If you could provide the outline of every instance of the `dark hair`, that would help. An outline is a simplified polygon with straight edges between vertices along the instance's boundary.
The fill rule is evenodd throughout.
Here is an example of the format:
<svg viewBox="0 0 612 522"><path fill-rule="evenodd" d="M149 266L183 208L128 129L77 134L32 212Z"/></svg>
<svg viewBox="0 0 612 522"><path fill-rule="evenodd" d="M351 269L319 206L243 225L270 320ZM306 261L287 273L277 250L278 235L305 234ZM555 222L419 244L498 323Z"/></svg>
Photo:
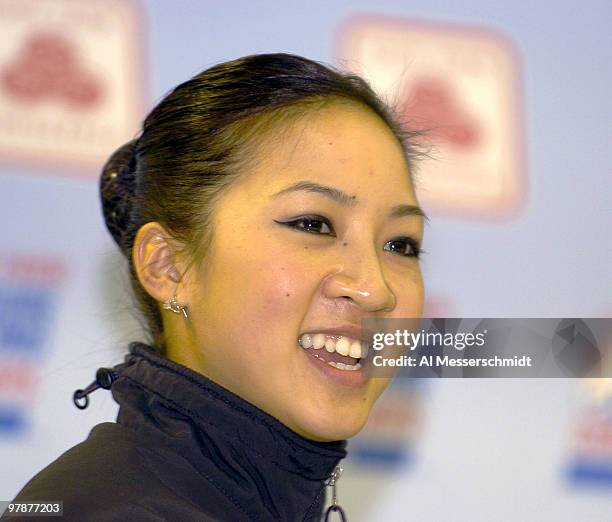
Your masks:
<svg viewBox="0 0 612 522"><path fill-rule="evenodd" d="M203 257L211 238L210 219L215 201L239 174L246 162L255 156L256 148L268 130L278 129L279 123L286 122L332 103L346 103L370 109L387 124L402 145L409 168L415 155L410 132L404 130L392 116L390 110L363 79L353 74L344 73L306 58L288 54L264 54L249 56L220 64L204 71L173 89L151 112L145 120L139 137L121 147L110 157L102 171L100 187L103 211L107 227L129 263L132 287L148 324L154 346L164 352L163 327L158 303L142 287L135 273L131 253L136 233L141 226L151 221L157 221L188 249L195 259Z"/></svg>

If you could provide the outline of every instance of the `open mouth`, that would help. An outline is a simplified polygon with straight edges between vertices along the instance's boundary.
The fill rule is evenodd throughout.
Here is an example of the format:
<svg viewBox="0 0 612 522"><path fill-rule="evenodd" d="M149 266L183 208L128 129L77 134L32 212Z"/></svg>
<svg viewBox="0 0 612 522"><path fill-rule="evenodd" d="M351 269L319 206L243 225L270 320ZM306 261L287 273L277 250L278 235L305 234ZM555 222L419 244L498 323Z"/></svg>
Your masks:
<svg viewBox="0 0 612 522"><path fill-rule="evenodd" d="M369 346L360 340L341 335L320 333L307 333L301 335L298 339L299 345L311 355L340 370L347 371L355 371L362 368L362 362L367 356Z"/></svg>

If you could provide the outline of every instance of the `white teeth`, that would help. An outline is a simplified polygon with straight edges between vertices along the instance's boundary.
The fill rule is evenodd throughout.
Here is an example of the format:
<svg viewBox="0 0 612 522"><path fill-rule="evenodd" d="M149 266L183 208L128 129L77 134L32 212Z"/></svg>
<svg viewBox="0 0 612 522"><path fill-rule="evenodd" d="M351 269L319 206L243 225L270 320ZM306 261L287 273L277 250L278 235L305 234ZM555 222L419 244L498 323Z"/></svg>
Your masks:
<svg viewBox="0 0 612 522"><path fill-rule="evenodd" d="M331 353L335 351L344 356L349 356L356 359L363 359L367 357L368 353L368 345L358 340L353 339L349 337L336 335L332 336L320 333L314 334L305 334L301 335L298 341L301 346L306 349L313 347L316 351L324 348Z"/></svg>
<svg viewBox="0 0 612 522"><path fill-rule="evenodd" d="M350 341L345 337L341 337L336 343L335 349L338 353L342 355L347 356L349 355L350 345Z"/></svg>
<svg viewBox="0 0 612 522"><path fill-rule="evenodd" d="M306 335L301 336L301 346L306 349L312 346L313 346L313 344L312 337L308 334L304 334Z"/></svg>
<svg viewBox="0 0 612 522"><path fill-rule="evenodd" d="M350 346L349 352L348 356L359 359L362 355L362 347L361 342L358 340L353 342Z"/></svg>
<svg viewBox="0 0 612 522"><path fill-rule="evenodd" d="M325 345L326 337L324 334L316 334L312 337L313 345L313 346L315 350L321 349Z"/></svg>
<svg viewBox="0 0 612 522"><path fill-rule="evenodd" d="M345 371L355 371L361 369L361 365L362 364L358 363L354 365L346 364L339 362L329 362L326 364L328 364L338 369Z"/></svg>

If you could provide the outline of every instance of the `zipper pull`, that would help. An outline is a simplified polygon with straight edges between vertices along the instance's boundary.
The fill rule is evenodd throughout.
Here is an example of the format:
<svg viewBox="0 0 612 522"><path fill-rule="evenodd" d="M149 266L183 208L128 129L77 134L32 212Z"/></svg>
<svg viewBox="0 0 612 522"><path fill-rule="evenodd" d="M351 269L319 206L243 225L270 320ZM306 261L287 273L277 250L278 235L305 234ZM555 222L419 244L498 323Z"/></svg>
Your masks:
<svg viewBox="0 0 612 522"><path fill-rule="evenodd" d="M336 466L331 475L325 484L332 488L332 504L326 511L325 515L324 522L330 522L331 518L330 517L332 513L336 512L339 514L341 522L347 522L347 519L343 509L341 507L337 502L337 482L343 471L343 468L340 466Z"/></svg>

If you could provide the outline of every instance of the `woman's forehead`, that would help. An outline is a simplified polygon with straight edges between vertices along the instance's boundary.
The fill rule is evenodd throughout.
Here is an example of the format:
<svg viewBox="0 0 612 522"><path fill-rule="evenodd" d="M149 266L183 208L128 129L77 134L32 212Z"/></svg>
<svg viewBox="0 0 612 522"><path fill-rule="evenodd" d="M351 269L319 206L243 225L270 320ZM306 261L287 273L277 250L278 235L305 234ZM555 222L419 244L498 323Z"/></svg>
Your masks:
<svg viewBox="0 0 612 522"><path fill-rule="evenodd" d="M307 180L320 184L334 186L352 195L356 192L372 190L372 185L384 185L390 189L412 191L410 176L402 147L391 130L379 117L367 110L339 105L326 108L296 122L271 136L261 144L259 152L261 156L253 171L261 188L263 183L266 193L277 192L289 184Z"/></svg>

